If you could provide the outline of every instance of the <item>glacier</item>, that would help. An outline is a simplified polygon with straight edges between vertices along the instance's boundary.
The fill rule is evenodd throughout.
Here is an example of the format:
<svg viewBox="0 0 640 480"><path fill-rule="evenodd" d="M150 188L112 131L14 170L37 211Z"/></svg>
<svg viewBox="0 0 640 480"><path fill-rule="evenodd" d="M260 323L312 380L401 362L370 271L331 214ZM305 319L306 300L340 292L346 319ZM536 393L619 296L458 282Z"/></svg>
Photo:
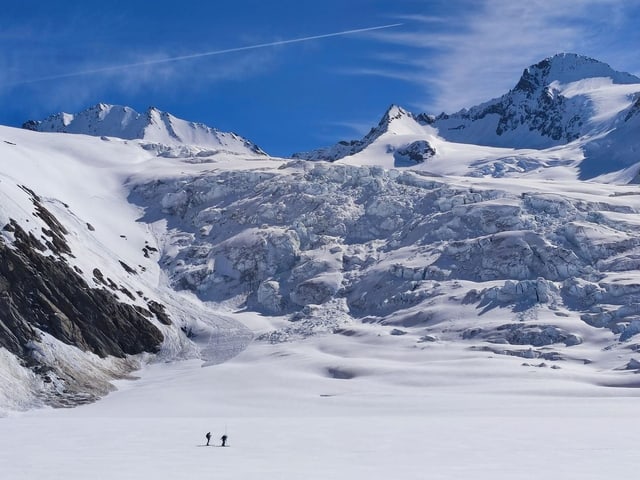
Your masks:
<svg viewBox="0 0 640 480"><path fill-rule="evenodd" d="M639 237L636 142L640 80L583 57L561 54L526 69L516 88L501 98L450 116L416 115L393 105L365 138L289 158L273 158L243 137L180 119L152 107L142 115L127 107L99 104L79 114L58 114L18 129L0 127L2 244L7 254L19 251L21 237L35 248L28 254L63 266L67 281L138 314L160 340L140 350L116 354L91 346L82 335L62 335L50 325L23 320L29 333L24 354L0 348L2 392L1 413L49 405L66 406L94 401L114 389L112 384L150 363L197 360L203 366L224 364L252 349L290 354L300 348L314 348L313 374L341 381L369 377L388 385L419 357L404 356L405 350L435 356L451 348L463 359L484 364L487 356L500 364L506 377L547 366L545 378L623 389L637 385L640 320ZM352 360L352 350L375 364L375 355L368 350L378 343L404 359L393 366L367 367ZM6 306L16 301L11 289L0 282ZM420 368L406 383L422 384Z"/></svg>

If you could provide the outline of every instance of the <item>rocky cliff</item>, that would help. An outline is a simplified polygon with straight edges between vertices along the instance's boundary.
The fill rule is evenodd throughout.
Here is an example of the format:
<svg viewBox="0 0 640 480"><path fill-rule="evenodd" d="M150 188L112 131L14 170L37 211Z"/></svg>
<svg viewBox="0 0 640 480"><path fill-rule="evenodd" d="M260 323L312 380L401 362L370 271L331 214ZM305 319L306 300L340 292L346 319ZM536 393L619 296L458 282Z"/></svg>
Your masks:
<svg viewBox="0 0 640 480"><path fill-rule="evenodd" d="M100 288L90 287L77 270L70 266L65 257L74 255L65 238L69 233L50 211L46 209L35 192L22 187L32 200L35 214L43 224L40 237L28 232L12 218L2 229L15 240L10 245L0 236L0 345L17 357L40 379L41 397L44 402L54 405L63 405L91 400L103 394L111 388L108 382L111 378L124 375L137 366L136 362L128 361L126 357L146 352L157 352L163 340L162 332L150 321L153 317L167 324L170 320L151 299L147 309L120 301L114 293L120 287L107 284ZM121 359L117 368L104 367L102 377L92 372L88 376L81 364L65 363L63 359L49 356L43 349L43 335L52 337L68 345L104 358L113 357ZM101 276L97 268L93 275Z"/></svg>

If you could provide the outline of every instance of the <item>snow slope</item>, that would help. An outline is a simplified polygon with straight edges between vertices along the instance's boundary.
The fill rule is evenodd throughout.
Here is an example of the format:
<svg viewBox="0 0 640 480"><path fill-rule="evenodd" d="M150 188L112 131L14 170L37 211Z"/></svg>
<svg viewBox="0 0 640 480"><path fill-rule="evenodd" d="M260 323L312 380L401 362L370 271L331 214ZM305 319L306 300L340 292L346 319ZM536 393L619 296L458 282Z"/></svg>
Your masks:
<svg viewBox="0 0 640 480"><path fill-rule="evenodd" d="M43 410L1 419L0 460L4 479L59 478L70 480L91 478L132 480L144 477L161 479L207 477L226 479L373 479L403 478L527 480L538 477L598 480L605 478L633 478L637 469L636 426L637 392L587 387L553 377L557 370L519 367L515 359L510 366L489 357L473 358L456 349L406 349L387 361L397 365L393 373L397 380L390 385L384 378L363 376L349 380L324 378L315 371L313 363L321 358L316 340L291 347L256 344L229 362L202 370L198 361L153 365L141 372L141 380L117 383L119 390L96 404L68 410ZM391 351L381 343L378 350L348 343L350 353L364 368L377 352ZM211 431L213 444L219 445L219 436L227 432L230 448L204 448L206 431Z"/></svg>
<svg viewBox="0 0 640 480"><path fill-rule="evenodd" d="M158 240L154 231L156 226L139 222L141 210L127 201L128 194L127 179L137 171L161 171L166 166L174 175L177 169L171 162L124 140L107 141L94 137L39 133L0 127L0 152L4 166L0 174L1 222L3 226L13 220L35 238L46 240L48 226L36 216L29 192L37 194L44 205L67 230L66 240L71 251L63 260L79 273L90 288L103 288L102 278L107 279L112 293L119 301L146 309L149 298L161 302L168 308L173 326L156 323L166 339L158 358L202 357L205 361L215 363L233 355L247 343L251 334L236 322L220 317L200 302L171 290L157 260ZM103 383L126 374L139 366L144 357L119 360L111 358L102 359L92 353L84 353L55 339L43 331L41 346L33 347L38 356L38 361L58 372L71 372L72 377L85 378L87 393L103 395L110 389ZM0 408L21 410L48 403L51 396L64 396L64 383L58 384L33 372L9 353L3 350L2 355ZM202 344L199 348L184 334L189 331L199 331ZM202 162L180 165L182 172L203 170ZM16 240L12 232L5 228L1 232L3 242L10 245ZM217 339L226 332L234 332L234 338L227 343ZM214 350L206 346L212 340L222 346ZM93 378L100 378L102 383L91 387ZM44 250L43 255L53 256L54 252Z"/></svg>

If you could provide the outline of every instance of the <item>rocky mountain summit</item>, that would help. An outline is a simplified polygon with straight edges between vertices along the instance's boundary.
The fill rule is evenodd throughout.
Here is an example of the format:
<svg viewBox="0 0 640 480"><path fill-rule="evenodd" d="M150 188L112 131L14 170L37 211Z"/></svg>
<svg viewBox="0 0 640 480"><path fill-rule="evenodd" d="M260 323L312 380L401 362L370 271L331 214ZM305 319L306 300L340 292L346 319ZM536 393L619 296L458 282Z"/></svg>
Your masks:
<svg viewBox="0 0 640 480"><path fill-rule="evenodd" d="M429 144L426 155L413 156L419 163L432 157L443 158L452 147L438 149L438 142L505 148L529 151L513 153L507 160L503 159L491 169L470 169L468 175L501 174L508 170L516 174L528 171L529 167L512 169L512 158L519 157L521 166L532 161L541 166L540 160L554 148L567 147L566 152L579 150L578 155L572 155L573 165L579 168L580 178L585 179L631 167L639 162L640 140L640 117L637 112L640 99L640 79L634 75L616 71L606 64L590 58L574 54L559 54L526 68L514 88L500 97L452 114L442 113L438 116L423 114L415 115L397 106L392 106L375 128L361 140L342 142L334 146L304 153L293 154L296 158L331 161L352 157L376 143L384 143L388 154L393 157L399 149L415 152L418 146L410 143L420 140ZM406 128L396 128L400 125L412 124L413 138L407 138ZM562 155L551 154L557 158L553 165L568 165L572 162L562 161ZM427 161L425 168L434 171Z"/></svg>
<svg viewBox="0 0 640 480"><path fill-rule="evenodd" d="M372 128L362 140L342 141L334 146L307 152L296 153L291 157L295 158L315 161L319 160L330 161L335 161L341 158L354 155L364 150L386 133L401 134L412 130L411 123L424 121L424 117L416 118L408 111L396 105L391 105L380 120L377 126ZM407 157L417 163L421 163L436 152L425 140L421 140L415 145L409 145L403 148L399 155ZM420 131L420 127L416 124L412 129Z"/></svg>
<svg viewBox="0 0 640 480"><path fill-rule="evenodd" d="M615 90L617 86L640 85L639 77L614 70L606 64L590 58L573 54L557 54L525 69L515 87L502 97L450 115L442 114L435 118L433 123L445 139L467 143L475 143L493 146L504 146L520 148L544 148L569 143L585 135L603 131L615 122L615 116L625 117L634 99L639 97L635 87L621 90L630 94L625 107L616 115L598 118L598 106L589 96L590 91L608 87Z"/></svg>

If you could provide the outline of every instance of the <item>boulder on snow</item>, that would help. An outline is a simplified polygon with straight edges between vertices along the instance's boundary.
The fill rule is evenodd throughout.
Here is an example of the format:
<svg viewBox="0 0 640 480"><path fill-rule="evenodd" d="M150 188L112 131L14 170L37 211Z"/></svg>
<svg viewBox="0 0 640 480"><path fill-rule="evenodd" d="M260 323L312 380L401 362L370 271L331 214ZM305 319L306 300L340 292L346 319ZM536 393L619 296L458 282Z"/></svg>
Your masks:
<svg viewBox="0 0 640 480"><path fill-rule="evenodd" d="M258 288L257 295L257 302L270 313L281 313L283 306L283 299L280 293L280 286L278 282L274 280L269 280L262 282Z"/></svg>

